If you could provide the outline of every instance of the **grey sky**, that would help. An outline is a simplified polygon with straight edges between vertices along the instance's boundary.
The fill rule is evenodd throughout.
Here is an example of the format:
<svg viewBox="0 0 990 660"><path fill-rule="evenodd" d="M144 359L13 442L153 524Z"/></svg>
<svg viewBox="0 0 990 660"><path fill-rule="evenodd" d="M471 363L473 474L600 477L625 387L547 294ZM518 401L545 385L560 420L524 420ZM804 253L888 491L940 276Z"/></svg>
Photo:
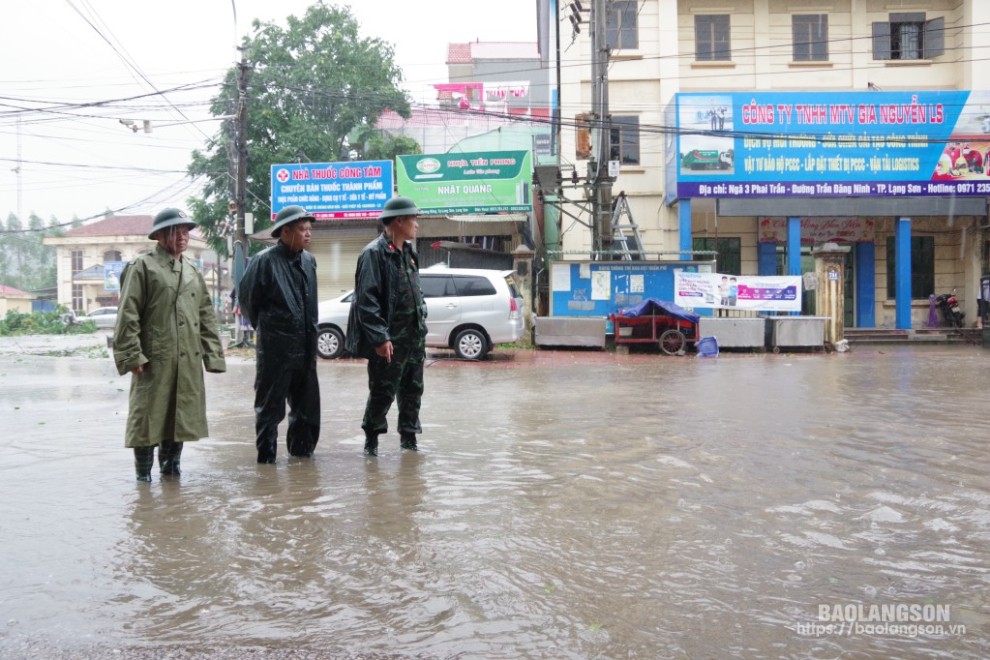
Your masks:
<svg viewBox="0 0 990 660"><path fill-rule="evenodd" d="M216 130L216 121L205 121L209 99L216 93L215 84L239 56L235 48L254 18L282 23L287 15L302 15L310 0L236 0L237 26L230 0L147 0L139 3L120 0L35 0L4 3L0 33L0 218L17 213L25 223L32 211L47 221L53 214L62 222L122 207L121 213L151 214L168 205L184 206L184 200L198 189L183 174L190 153ZM473 40L536 41L534 0L504 0L481 12L468 10L474 3L461 0L361 0L350 3L364 34L393 43L409 89L417 103L430 102L429 83L446 81L446 44ZM58 104L128 99L143 95L148 97L68 115L58 111ZM152 133L132 132L119 120L152 121ZM47 107L52 111L23 113L18 125L16 109ZM154 91L168 91L169 106Z"/></svg>

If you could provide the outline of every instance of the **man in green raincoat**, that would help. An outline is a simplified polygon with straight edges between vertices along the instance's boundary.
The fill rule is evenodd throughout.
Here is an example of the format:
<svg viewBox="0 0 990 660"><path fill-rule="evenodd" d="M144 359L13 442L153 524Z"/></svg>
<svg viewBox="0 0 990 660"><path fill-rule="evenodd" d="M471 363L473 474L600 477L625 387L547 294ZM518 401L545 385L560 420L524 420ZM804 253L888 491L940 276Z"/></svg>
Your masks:
<svg viewBox="0 0 990 660"><path fill-rule="evenodd" d="M196 225L182 210L169 208L156 215L149 239L157 241L156 249L129 262L122 272L118 317L113 338L114 360L120 374L132 373L125 446L134 450L137 479L148 483L154 461L154 448L158 445L160 470L163 475L179 475L183 443L208 436L203 369L217 374L226 370L216 317L204 279L183 253L188 246L190 230Z"/></svg>

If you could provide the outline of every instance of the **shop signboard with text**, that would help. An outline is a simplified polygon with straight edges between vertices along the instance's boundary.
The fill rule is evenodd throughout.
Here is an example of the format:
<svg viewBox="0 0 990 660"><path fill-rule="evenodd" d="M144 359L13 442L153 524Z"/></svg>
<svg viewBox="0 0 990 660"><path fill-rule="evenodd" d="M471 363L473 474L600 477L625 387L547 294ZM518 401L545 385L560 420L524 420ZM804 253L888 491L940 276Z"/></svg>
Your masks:
<svg viewBox="0 0 990 660"><path fill-rule="evenodd" d="M469 152L398 156L396 173L398 193L414 200L424 215L457 215L531 211L532 156L530 151L495 151L491 152Z"/></svg>
<svg viewBox="0 0 990 660"><path fill-rule="evenodd" d="M375 161L349 161L330 163L311 163L275 164L271 166L271 203L272 219L286 206L295 205L302 206L318 220L339 219L358 219L377 218L392 195L393 187L393 162L389 160Z"/></svg>
<svg viewBox="0 0 990 660"><path fill-rule="evenodd" d="M668 116L676 120L677 136L672 145L676 152L665 167L675 170L677 197L739 198L744 197L881 197L947 195L990 196L990 91L923 91L890 92L777 92L677 93Z"/></svg>

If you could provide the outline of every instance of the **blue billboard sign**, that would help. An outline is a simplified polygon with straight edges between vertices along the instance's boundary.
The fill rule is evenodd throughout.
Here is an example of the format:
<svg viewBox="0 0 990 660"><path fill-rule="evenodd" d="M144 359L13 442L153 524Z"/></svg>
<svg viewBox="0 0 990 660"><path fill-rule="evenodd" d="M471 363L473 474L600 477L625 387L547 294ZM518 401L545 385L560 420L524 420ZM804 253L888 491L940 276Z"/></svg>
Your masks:
<svg viewBox="0 0 990 660"><path fill-rule="evenodd" d="M677 197L794 197L970 195L990 196L990 91L821 92L751 92L737 93L677 93L667 116L676 122L676 145L666 164L668 178L676 179Z"/></svg>
<svg viewBox="0 0 990 660"><path fill-rule="evenodd" d="M386 203L393 195L393 162L389 160L375 161L351 161L332 163L272 164L271 169L271 198L272 220L285 206L296 205L302 206L318 220L377 218Z"/></svg>

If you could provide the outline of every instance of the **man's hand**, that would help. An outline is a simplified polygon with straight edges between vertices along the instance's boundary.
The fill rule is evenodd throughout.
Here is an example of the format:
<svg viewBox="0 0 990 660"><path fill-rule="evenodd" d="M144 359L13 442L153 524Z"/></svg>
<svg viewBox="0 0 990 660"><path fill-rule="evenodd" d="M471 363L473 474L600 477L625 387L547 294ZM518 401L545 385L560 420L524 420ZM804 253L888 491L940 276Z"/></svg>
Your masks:
<svg viewBox="0 0 990 660"><path fill-rule="evenodd" d="M145 365L138 365L131 370L132 374L137 375L141 375L145 370Z"/></svg>
<svg viewBox="0 0 990 660"><path fill-rule="evenodd" d="M376 354L385 359L387 363L391 363L392 356L393 352L393 343L389 340L378 346L375 349Z"/></svg>

